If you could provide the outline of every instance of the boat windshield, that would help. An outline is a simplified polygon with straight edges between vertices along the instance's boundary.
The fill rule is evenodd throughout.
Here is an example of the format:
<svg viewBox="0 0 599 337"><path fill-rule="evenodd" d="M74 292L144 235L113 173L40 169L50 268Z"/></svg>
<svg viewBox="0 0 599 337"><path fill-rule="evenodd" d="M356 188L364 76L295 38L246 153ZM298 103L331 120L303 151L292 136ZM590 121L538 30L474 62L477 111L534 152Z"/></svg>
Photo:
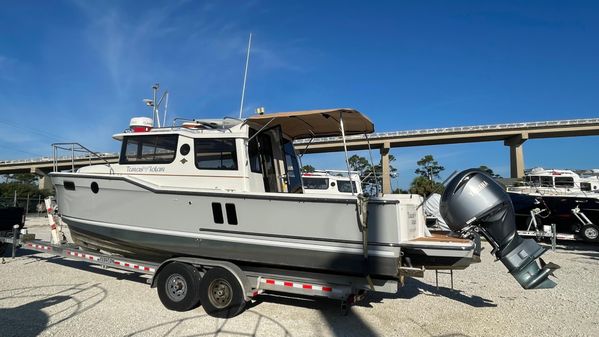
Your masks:
<svg viewBox="0 0 599 337"><path fill-rule="evenodd" d="M288 192L295 193L302 191L302 184L300 168L298 160L292 142L286 139L283 139L283 151L285 155L285 161L288 190Z"/></svg>

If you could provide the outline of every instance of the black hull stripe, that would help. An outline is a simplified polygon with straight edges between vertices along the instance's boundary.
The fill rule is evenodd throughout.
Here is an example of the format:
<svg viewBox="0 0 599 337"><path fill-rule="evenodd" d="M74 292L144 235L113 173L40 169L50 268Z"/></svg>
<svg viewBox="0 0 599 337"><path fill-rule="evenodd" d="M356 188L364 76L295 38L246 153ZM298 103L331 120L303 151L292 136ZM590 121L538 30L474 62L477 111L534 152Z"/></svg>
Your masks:
<svg viewBox="0 0 599 337"><path fill-rule="evenodd" d="M262 237L300 240L307 241L328 242L337 243L352 244L362 246L362 241L345 240L300 236L272 234L238 231L224 230L204 228L200 228L199 232L226 234L243 235L247 236ZM429 249L446 250L450 251L455 250L461 251L468 250L473 250L474 244L467 246L458 246L448 245L440 246L428 244L424 242L411 241L408 245L404 244L372 242L368 242L368 246L388 247L411 248ZM82 221L91 223L96 222L90 219L74 218L67 215L62 215L70 221Z"/></svg>
<svg viewBox="0 0 599 337"><path fill-rule="evenodd" d="M246 232L239 231L221 230L216 229L200 228L200 232L205 232L227 234L234 234L241 235L262 237L277 238L287 239L302 240L312 241L327 242L340 243L362 245L362 241L342 240L323 238L309 237L301 236L283 235L262 233ZM368 242L369 247L370 246L401 247L401 245L392 243Z"/></svg>

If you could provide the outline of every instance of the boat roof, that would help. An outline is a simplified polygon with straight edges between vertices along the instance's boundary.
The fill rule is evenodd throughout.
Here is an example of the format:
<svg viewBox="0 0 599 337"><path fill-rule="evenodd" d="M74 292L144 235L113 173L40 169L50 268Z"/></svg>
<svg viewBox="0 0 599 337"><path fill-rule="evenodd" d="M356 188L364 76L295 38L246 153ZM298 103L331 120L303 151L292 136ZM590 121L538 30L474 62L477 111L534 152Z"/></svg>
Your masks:
<svg viewBox="0 0 599 337"><path fill-rule="evenodd" d="M330 109L284 112L252 116L247 119L246 123L258 128L280 126L284 134L293 139L334 136L340 135L340 120L342 115L346 135L366 134L374 132L374 126L370 119L355 109L343 108L338 108L334 109Z"/></svg>

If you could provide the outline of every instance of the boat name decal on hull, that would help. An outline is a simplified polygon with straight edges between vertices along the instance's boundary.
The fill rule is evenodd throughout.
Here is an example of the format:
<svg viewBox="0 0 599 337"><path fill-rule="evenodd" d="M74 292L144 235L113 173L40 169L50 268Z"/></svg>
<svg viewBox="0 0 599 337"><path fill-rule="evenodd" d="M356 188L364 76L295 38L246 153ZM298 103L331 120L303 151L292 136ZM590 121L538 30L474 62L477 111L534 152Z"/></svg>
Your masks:
<svg viewBox="0 0 599 337"><path fill-rule="evenodd" d="M154 173L162 173L166 172L166 168L164 167L155 166L149 165L145 165L143 166L127 166L127 172L130 173L149 173L147 172Z"/></svg>

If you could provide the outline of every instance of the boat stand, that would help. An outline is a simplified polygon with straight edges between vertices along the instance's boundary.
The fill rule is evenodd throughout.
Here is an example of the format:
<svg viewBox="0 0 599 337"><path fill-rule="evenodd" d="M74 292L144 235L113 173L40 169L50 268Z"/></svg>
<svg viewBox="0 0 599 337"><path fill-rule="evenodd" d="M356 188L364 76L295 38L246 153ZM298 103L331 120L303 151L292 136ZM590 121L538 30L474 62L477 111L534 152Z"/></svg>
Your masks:
<svg viewBox="0 0 599 337"><path fill-rule="evenodd" d="M439 274L446 275L450 275L450 278L451 290L454 290L454 284L453 273L453 269L451 269L448 271L440 271L437 269L435 270L436 286L437 290L439 290Z"/></svg>
<svg viewBox="0 0 599 337"><path fill-rule="evenodd" d="M580 209L577 204L577 206L573 209L571 210L574 216L579 220L582 225L582 226L589 225L593 225L593 223Z"/></svg>

